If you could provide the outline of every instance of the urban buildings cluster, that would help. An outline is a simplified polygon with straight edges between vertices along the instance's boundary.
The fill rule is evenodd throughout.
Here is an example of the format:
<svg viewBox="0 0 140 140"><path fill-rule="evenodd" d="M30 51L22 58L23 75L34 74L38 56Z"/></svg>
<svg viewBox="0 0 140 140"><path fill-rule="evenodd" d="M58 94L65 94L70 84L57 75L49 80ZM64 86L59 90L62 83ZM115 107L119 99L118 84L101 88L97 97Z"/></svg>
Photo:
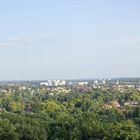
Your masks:
<svg viewBox="0 0 140 140"><path fill-rule="evenodd" d="M64 80L49 80L46 82L41 82L40 85L53 86L65 86L66 85L66 81Z"/></svg>

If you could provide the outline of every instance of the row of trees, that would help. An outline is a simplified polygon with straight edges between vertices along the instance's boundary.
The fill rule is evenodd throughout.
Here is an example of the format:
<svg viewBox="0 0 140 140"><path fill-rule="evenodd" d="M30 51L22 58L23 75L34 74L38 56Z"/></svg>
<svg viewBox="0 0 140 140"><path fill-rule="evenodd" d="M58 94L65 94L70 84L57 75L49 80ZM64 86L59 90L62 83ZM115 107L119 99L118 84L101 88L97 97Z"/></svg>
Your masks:
<svg viewBox="0 0 140 140"><path fill-rule="evenodd" d="M139 102L140 96L140 91L129 91L122 93L115 91L109 90L103 91L98 89L87 93L72 93L65 95L61 94L52 96L45 93L38 93L32 94L28 93L25 100L25 93L22 94L17 92L10 95L1 94L0 103L1 107L0 120L0 139L5 140L9 139L12 140L69 140L111 140L140 140L140 107L125 107L124 103L128 101L135 101ZM121 106L120 108L113 106L110 108L103 108L104 105L112 101L118 101Z"/></svg>

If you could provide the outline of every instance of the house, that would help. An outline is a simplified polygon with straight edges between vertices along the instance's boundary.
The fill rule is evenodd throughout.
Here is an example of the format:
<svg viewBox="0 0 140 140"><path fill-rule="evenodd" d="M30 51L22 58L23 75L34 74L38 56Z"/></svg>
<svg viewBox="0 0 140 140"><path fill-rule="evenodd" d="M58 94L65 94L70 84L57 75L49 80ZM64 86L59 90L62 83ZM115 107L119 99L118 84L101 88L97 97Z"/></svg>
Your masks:
<svg viewBox="0 0 140 140"><path fill-rule="evenodd" d="M124 106L133 107L138 107L139 106L139 102L137 101L129 101L125 103L124 102Z"/></svg>

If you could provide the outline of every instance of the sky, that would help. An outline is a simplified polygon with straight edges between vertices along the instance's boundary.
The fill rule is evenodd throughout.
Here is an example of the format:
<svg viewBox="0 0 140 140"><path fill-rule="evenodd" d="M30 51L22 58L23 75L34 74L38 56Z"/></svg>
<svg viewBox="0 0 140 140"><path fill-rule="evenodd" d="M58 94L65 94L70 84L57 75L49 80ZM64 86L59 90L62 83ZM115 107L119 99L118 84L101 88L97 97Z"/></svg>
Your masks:
<svg viewBox="0 0 140 140"><path fill-rule="evenodd" d="M80 79L104 78L127 77L140 77L140 0L63 0L0 0L0 80L34 80L57 79Z"/></svg>

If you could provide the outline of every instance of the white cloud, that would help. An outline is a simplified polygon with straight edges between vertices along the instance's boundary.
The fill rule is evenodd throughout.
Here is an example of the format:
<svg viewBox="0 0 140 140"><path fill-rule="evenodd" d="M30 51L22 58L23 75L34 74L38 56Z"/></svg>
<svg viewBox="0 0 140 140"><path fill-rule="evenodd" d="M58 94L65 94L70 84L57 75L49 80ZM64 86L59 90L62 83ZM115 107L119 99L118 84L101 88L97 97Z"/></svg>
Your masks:
<svg viewBox="0 0 140 140"><path fill-rule="evenodd" d="M59 37L52 37L54 38L48 37L23 37L21 38L13 38L8 40L4 42L1 42L0 44L0 48L3 47L9 47L18 45L21 46L29 45L34 44L41 44L51 42L51 43L56 42L63 40L63 38Z"/></svg>

